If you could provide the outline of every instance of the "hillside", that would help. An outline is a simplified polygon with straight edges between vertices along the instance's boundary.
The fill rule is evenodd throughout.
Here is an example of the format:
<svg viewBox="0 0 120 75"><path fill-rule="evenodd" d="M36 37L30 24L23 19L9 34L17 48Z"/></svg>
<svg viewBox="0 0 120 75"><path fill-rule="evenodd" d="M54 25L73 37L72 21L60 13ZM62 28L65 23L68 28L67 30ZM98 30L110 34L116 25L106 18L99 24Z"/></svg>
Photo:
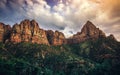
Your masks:
<svg viewBox="0 0 120 75"><path fill-rule="evenodd" d="M0 75L119 75L120 73L120 42L119 42L115 39L113 35L107 36L106 36L104 32L95 26L94 24L89 21L84 25L81 31L76 34L75 34L70 38L65 38L64 34L58 31L53 32L52 30L48 30L48 31L41 29L38 24L34 20L30 21L28 20L24 20L26 21L23 21L19 24L15 24L12 28L9 26L2 23L0 23L0 42L1 40L0 47Z"/></svg>

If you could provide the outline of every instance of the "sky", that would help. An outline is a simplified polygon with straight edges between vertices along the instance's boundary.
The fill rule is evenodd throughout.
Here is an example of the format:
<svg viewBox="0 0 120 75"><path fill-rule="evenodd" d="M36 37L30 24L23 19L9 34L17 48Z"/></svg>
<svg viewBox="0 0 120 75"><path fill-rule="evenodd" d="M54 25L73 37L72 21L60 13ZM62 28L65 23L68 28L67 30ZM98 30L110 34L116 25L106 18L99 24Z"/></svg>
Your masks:
<svg viewBox="0 0 120 75"><path fill-rule="evenodd" d="M89 20L90 21L107 34L105 35L113 34L120 42L120 0L0 0L0 22L11 25L12 26L16 23L21 23L19 22L25 19L29 19L31 20L33 19L37 21L39 24L41 29L42 28L48 30L58 30L64 33L66 37L68 37L76 33L81 31L81 29L85 23Z"/></svg>

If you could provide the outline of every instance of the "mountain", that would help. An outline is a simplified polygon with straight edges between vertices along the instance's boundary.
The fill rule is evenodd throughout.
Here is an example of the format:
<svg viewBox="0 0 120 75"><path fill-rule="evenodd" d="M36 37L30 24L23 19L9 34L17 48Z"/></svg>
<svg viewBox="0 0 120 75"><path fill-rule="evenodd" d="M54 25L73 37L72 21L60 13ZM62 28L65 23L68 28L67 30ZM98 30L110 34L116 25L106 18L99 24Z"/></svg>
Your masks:
<svg viewBox="0 0 120 75"><path fill-rule="evenodd" d="M83 27L81 31L76 34L75 34L70 38L65 38L64 34L61 32L57 31L47 30L41 29L36 21L34 20L31 21L26 19L19 24L15 24L13 27L9 27L11 26L0 23L0 75L120 75L120 42L118 42L112 34L108 36L106 36L104 32L95 26L92 22L88 21L87 22Z"/></svg>
<svg viewBox="0 0 120 75"><path fill-rule="evenodd" d="M44 30L39 27L38 23L34 20L31 21L26 19L27 20L23 20L20 24L17 24L13 25L12 29L9 25L6 25L2 23L0 23L0 29L1 27L0 33L1 31L0 36L1 36L0 41L3 42L11 42L13 43L28 42L40 44L52 45L56 45L69 44L79 43L86 40L91 39L93 40L96 39L103 37L106 37L107 38L104 32L95 26L92 22L88 21L87 22L83 27L81 30L81 32L79 32L76 34L75 34L70 38L65 38L64 34L62 32L56 31L55 32L51 30Z"/></svg>
<svg viewBox="0 0 120 75"><path fill-rule="evenodd" d="M72 37L68 39L68 43L72 44L75 43L79 43L86 40L91 39L97 39L102 37L106 37L105 33L101 30L98 28L96 28L96 27L92 22L88 21L87 22L83 27L81 30L81 32L77 32L79 33L73 35Z"/></svg>
<svg viewBox="0 0 120 75"><path fill-rule="evenodd" d="M66 39L65 38L64 34L61 32L57 31L53 32L52 30L48 30L48 31L41 29L38 24L35 20L33 20L31 21L26 19L24 20L19 24L17 24L13 25L12 29L9 25L6 25L2 23L0 23L0 29L1 27L0 33L1 31L0 36L1 36L0 41L3 42L10 42L14 43L27 42L35 43L39 44L54 45L59 45L64 44Z"/></svg>
<svg viewBox="0 0 120 75"><path fill-rule="evenodd" d="M30 21L29 20L26 20L22 21L19 25L17 24L14 25L12 29L10 38L10 42L16 43L25 42L29 42L41 44L47 44L48 46L49 43L47 39L46 34L44 30L40 28L39 27L38 23L34 20Z"/></svg>

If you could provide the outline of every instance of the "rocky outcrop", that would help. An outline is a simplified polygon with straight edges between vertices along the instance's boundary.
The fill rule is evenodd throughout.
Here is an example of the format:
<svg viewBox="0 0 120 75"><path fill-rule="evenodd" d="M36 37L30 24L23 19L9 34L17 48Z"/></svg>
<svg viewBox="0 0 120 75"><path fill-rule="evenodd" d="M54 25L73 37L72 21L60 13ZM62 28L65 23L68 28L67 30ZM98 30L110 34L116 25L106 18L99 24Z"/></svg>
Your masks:
<svg viewBox="0 0 120 75"><path fill-rule="evenodd" d="M105 37L105 33L101 30L98 28L96 28L96 27L92 22L88 21L87 22L83 27L80 34L79 33L77 34L82 36L81 37L95 38L104 37Z"/></svg>
<svg viewBox="0 0 120 75"><path fill-rule="evenodd" d="M17 24L13 25L12 29L9 25L5 25L2 23L0 23L0 42L7 42L5 41L15 43L25 42L28 42L40 44L54 45L58 45L65 44L65 39L66 41L64 34L60 32L56 31L54 32L51 30L46 31L40 28L39 27L38 23L34 20L30 21L26 19L26 20L23 21L19 24Z"/></svg>
<svg viewBox="0 0 120 75"><path fill-rule="evenodd" d="M79 32L71 37L71 38L66 39L63 33L61 32L49 30L46 31L40 28L39 27L38 23L34 20L31 21L26 19L26 20L23 21L19 24L15 24L12 28L8 25L6 25L2 23L0 23L0 42L11 42L13 43L28 42L40 44L52 45L56 45L69 44L79 43L86 40L90 39L94 39L92 40L97 39L103 37L105 37L106 38L106 36L104 32L95 26L92 22L88 21L87 22L83 27L81 30L81 32ZM114 36L112 35L108 36L107 38L112 39L116 40Z"/></svg>
<svg viewBox="0 0 120 75"><path fill-rule="evenodd" d="M117 41L113 34L111 34L106 38Z"/></svg>
<svg viewBox="0 0 120 75"><path fill-rule="evenodd" d="M35 20L29 21L30 20L25 20L23 21L19 24L15 24L12 29L10 40L10 41L14 43L25 42L30 42L40 44L47 44L48 46L49 43L47 39L46 34L44 30L40 29L38 24Z"/></svg>
<svg viewBox="0 0 120 75"><path fill-rule="evenodd" d="M46 30L46 33L48 40L51 46L52 45L61 45L66 43L66 40L64 34L61 32L55 31L54 33L52 30L48 30L47 32Z"/></svg>
<svg viewBox="0 0 120 75"><path fill-rule="evenodd" d="M0 23L0 42L4 42L8 40L10 36L11 30L11 29L10 25L6 25L2 23Z"/></svg>
<svg viewBox="0 0 120 75"><path fill-rule="evenodd" d="M88 21L87 22L83 27L80 33L79 31L77 34L73 35L73 37L68 39L68 41L67 39L68 44L77 43L79 43L88 39L96 39L102 37L106 37L105 33L98 28L96 28L96 27L92 22Z"/></svg>

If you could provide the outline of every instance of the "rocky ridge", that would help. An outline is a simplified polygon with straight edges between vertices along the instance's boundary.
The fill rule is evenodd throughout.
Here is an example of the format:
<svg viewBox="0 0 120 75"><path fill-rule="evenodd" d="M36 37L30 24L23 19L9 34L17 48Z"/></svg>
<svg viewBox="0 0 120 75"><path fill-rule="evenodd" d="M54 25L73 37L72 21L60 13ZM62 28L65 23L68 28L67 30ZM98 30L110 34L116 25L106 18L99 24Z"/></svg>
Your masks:
<svg viewBox="0 0 120 75"><path fill-rule="evenodd" d="M38 24L35 20L29 21L30 20L26 20L22 21L20 24L16 24L13 26L10 38L10 42L16 43L23 42L29 42L41 44L47 44L48 45L49 44L47 39L45 31L42 29L40 29Z"/></svg>
<svg viewBox="0 0 120 75"><path fill-rule="evenodd" d="M106 37L105 33L94 25L92 22L88 21L87 22L83 27L81 30L81 32L77 32L77 34L74 34L71 38L67 39L68 41L68 43L73 44L74 43L78 43L84 41L88 39L94 39L92 40L97 39L102 37Z"/></svg>
<svg viewBox="0 0 120 75"><path fill-rule="evenodd" d="M6 25L2 23L0 23L0 42L11 42L13 43L28 42L40 44L52 45L56 45L69 44L79 43L86 40L91 39L97 39L103 37L105 37L106 39L106 36L104 32L95 26L92 22L88 21L87 22L83 27L81 30L81 32L79 32L76 34L75 34L70 38L68 38L66 39L63 33L58 31L55 31L55 32L51 30L44 30L39 27L38 23L34 20L31 21L26 19L26 20L23 21L19 24L15 24L11 29L10 25ZM115 39L113 35L111 35L107 38L109 38Z"/></svg>

